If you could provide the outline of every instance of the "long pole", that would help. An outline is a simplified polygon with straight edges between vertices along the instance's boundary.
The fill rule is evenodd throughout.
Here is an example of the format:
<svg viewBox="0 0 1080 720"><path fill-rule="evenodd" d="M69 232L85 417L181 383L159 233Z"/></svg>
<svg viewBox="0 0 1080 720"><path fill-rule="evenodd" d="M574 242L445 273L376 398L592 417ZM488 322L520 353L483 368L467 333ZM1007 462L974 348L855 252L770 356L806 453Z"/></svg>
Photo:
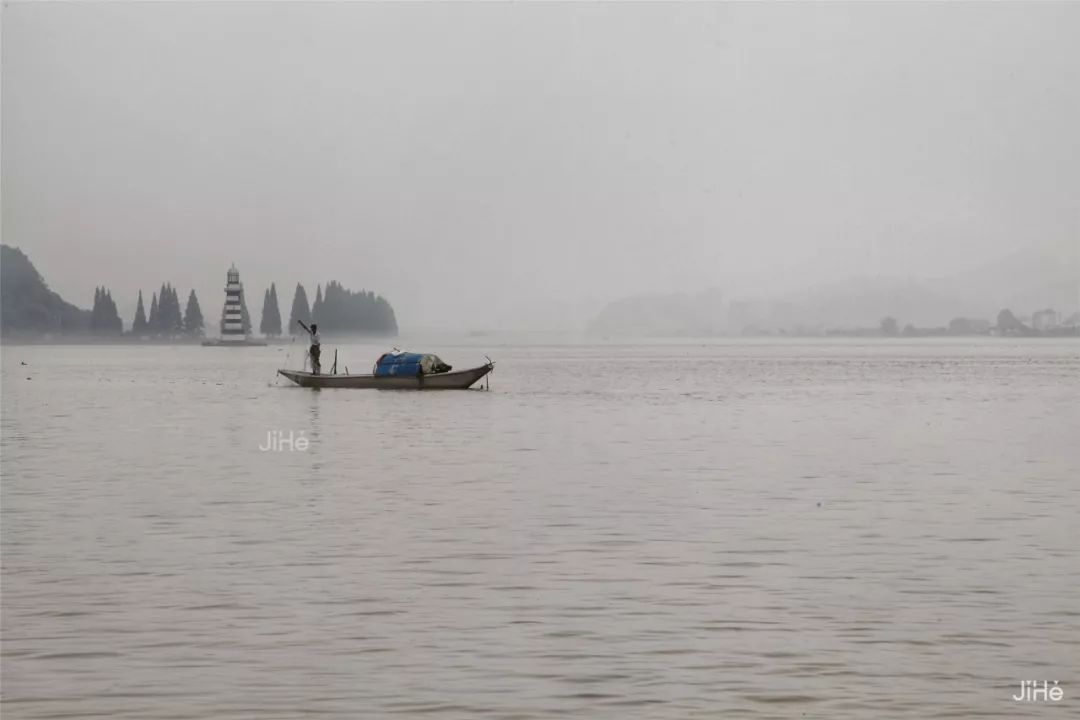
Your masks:
<svg viewBox="0 0 1080 720"><path fill-rule="evenodd" d="M297 321L300 326L311 335L311 330L303 321L298 319ZM306 369L308 360L311 356L310 350L309 352L305 354L304 366ZM315 369L314 366L314 362L312 359L312 373Z"/></svg>

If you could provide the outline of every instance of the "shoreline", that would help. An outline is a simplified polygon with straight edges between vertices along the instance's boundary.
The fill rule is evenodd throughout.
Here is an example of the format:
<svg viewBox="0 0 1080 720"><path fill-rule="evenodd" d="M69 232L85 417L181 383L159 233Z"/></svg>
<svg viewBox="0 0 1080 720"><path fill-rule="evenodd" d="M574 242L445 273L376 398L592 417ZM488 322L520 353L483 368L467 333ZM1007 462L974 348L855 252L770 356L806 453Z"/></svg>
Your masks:
<svg viewBox="0 0 1080 720"><path fill-rule="evenodd" d="M0 346L65 345L122 346L169 346L216 347L228 343L219 343L220 338L211 337L181 338L170 339L164 338L140 338L106 337L99 338L72 336L70 337L0 337ZM305 340L301 335L278 338L268 338L254 335L248 343L236 343L242 347L277 347L288 346L299 340ZM356 338L373 339L383 339L375 336L355 336ZM207 345L208 341L213 345Z"/></svg>
<svg viewBox="0 0 1080 720"><path fill-rule="evenodd" d="M606 336L572 335L575 339L585 344L603 345L633 343L651 344L668 342L680 344L691 342L743 341L747 342L796 341L848 343L852 341L875 341L898 344L948 340L959 341L988 341L992 343L1033 341L1035 345L1046 341L1080 339L1080 331L1068 334L1002 335L977 334L969 335L946 335L930 334L889 336L846 334L806 335L783 334L769 335L650 336L610 335ZM43 338L23 337L0 338L0 347L39 346L159 346L221 347L216 338L170 339L142 339L63 337ZM285 338L267 338L253 337L247 345L238 343L236 347L286 347L305 340L300 336ZM332 339L334 344L340 345L360 341L401 340L400 336L392 337L356 335ZM499 336L495 335L484 339L497 341ZM477 340L471 337L463 337L456 340Z"/></svg>

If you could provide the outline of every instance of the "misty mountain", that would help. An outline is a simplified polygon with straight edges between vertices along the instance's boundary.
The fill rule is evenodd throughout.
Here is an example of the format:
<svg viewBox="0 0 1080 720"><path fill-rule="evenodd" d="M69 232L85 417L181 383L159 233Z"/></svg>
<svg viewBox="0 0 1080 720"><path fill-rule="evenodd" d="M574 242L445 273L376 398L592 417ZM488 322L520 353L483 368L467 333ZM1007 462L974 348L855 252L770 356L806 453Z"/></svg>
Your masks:
<svg viewBox="0 0 1080 720"><path fill-rule="evenodd" d="M884 277L858 278L828 284L786 297L770 306L776 309L767 318L768 324L783 327L797 326L834 328L845 327L876 327L884 316L893 316L903 325L909 323L918 326L943 326L953 317L978 314L977 310L948 288L935 288L919 280Z"/></svg>
<svg viewBox="0 0 1080 720"><path fill-rule="evenodd" d="M88 331L91 320L91 312L72 305L52 291L29 259L20 249L0 244L0 332L5 334L20 333L75 333Z"/></svg>
<svg viewBox="0 0 1080 720"><path fill-rule="evenodd" d="M589 324L589 334L634 337L736 335L748 330L811 332L837 328L876 327L885 316L895 317L902 326L910 323L918 327L946 327L953 318L975 318L993 321L1001 309L1009 308L1021 318L1046 307L1058 310L1064 317L1080 309L1080 244L1073 248L1063 245L1041 244L993 260L977 263L970 269L952 275L929 279L902 278L885 276L857 277L818 285L782 295L739 298L724 303L718 291L692 294L630 296L608 304Z"/></svg>
<svg viewBox="0 0 1080 720"><path fill-rule="evenodd" d="M993 320L1001 309L1008 308L1021 317L1045 308L1054 308L1066 314L1076 311L1080 302L1080 272L1077 268L1075 248L1071 258L1068 247L1041 244L988 261L974 263L971 269L947 276L923 280L886 277L862 277L816 287L781 298L782 311L772 318L777 324L833 327L876 326L884 316L893 316L903 325L909 323L918 326L945 326L954 317L973 317Z"/></svg>
<svg viewBox="0 0 1080 720"><path fill-rule="evenodd" d="M424 3L11 3L3 7L3 238L30 251L61 295L90 300L97 285L109 287L125 322L133 315L143 268L161 267L175 286L195 289L212 319L221 304L220 273L236 260L252 290L296 278L334 278L393 297L398 320L407 327L569 325L576 317L554 305L579 292L609 300L642 292L682 292L715 286L768 298L844 277L938 277L1015 250L1030 238L1077 238L1076 196L1080 195L1080 94L1075 92L1080 4L957 3L633 3L449 3L434 12Z"/></svg>
<svg viewBox="0 0 1080 720"><path fill-rule="evenodd" d="M691 294L642 295L621 299L607 305L588 325L587 333L595 336L658 337L690 337L723 334L726 329L726 316L723 306L723 295L717 289Z"/></svg>
<svg viewBox="0 0 1080 720"><path fill-rule="evenodd" d="M954 293L984 316L993 317L1002 308L1010 308L1022 316L1047 307L1070 313L1080 309L1080 237L1071 243L1044 243L981 264L970 270L947 277L928 281L925 285L938 291Z"/></svg>

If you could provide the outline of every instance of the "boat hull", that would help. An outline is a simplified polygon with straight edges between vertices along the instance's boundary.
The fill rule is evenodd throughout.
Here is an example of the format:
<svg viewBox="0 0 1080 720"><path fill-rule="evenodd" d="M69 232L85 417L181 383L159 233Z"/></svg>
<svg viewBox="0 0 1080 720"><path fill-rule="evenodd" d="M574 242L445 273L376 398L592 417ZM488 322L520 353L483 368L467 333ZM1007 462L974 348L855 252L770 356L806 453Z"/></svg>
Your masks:
<svg viewBox="0 0 1080 720"><path fill-rule="evenodd" d="M493 370L493 363L477 367L458 371L418 376L328 375L326 374L315 375L309 372L281 369L277 372L299 386L311 388L392 389L434 390L441 389L467 389Z"/></svg>

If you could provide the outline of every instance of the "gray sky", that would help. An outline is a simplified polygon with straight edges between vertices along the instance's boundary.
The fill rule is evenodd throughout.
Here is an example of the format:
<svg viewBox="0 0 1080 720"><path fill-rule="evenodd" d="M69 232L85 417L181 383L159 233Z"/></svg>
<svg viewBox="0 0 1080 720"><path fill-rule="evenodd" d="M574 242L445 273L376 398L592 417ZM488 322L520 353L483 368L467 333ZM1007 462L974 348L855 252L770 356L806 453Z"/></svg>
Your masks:
<svg viewBox="0 0 1080 720"><path fill-rule="evenodd" d="M1033 244L1080 247L1080 4L284 4L4 4L2 19L2 241L23 247L57 292L87 308L98 283L111 287L128 321L138 287L148 295L164 281L198 290L206 317L217 319L228 263L240 266L256 322L263 289L274 279L286 314L295 284L335 279L387 295L405 326L485 327L516 317L539 321L579 304L586 313L621 295L718 287L737 293L783 290L858 274L936 277Z"/></svg>

